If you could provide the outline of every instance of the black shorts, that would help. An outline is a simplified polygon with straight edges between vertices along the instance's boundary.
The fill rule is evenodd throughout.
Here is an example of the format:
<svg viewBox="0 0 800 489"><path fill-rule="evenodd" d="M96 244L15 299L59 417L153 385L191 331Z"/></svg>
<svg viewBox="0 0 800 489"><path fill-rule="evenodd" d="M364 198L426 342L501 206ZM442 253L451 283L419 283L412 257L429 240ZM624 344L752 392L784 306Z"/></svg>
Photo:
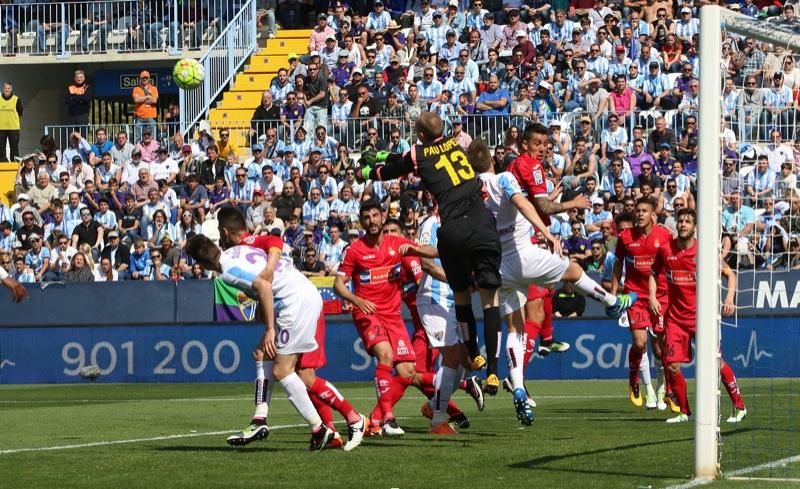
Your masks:
<svg viewBox="0 0 800 489"><path fill-rule="evenodd" d="M481 203L467 214L443 223L437 232L439 256L450 286L454 292L468 291L474 280L481 289L498 289L501 284L500 268L501 260L501 246L494 219L490 216L489 212Z"/></svg>

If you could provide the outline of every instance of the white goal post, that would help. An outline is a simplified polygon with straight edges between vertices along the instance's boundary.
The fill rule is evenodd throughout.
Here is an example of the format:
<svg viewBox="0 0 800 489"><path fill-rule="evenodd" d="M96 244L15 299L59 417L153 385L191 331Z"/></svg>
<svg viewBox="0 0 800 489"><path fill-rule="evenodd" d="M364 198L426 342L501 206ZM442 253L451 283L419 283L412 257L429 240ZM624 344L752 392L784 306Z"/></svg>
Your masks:
<svg viewBox="0 0 800 489"><path fill-rule="evenodd" d="M722 206L720 174L721 169L720 138L722 75L719 62L723 28L733 33L800 51L800 31L742 15L717 6L704 6L700 11L700 51L703 55L700 64L699 122L698 217L696 360L695 459L695 479L710 480L717 476L719 469L718 455L719 427L720 292L721 286L719 253L720 235L720 218Z"/></svg>

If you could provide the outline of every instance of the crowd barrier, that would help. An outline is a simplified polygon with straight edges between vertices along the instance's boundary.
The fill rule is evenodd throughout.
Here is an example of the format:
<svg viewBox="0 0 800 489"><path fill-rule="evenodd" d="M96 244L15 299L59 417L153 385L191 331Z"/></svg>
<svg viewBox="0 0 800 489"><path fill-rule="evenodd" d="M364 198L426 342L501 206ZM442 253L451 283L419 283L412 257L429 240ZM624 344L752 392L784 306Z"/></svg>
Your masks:
<svg viewBox="0 0 800 489"><path fill-rule="evenodd" d="M128 0L83 0L72 2L14 2L0 6L0 54L39 55L49 54L64 57L74 54L100 54L112 49L128 52L167 51L177 56L185 49L198 49L210 45L238 12L242 2L226 0L143 2Z"/></svg>

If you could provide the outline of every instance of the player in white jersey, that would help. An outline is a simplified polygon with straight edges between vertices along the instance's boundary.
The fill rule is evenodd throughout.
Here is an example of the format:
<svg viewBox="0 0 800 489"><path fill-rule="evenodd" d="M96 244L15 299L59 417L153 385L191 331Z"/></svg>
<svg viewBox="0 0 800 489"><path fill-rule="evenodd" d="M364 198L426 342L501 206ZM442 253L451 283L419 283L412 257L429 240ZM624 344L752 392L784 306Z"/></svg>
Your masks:
<svg viewBox="0 0 800 489"><path fill-rule="evenodd" d="M533 206L524 195L514 175L508 172L496 174L494 170L494 161L488 148L481 140L474 140L466 151L471 165L479 173L484 185L485 203L489 211L494 215L500 238L502 252L500 302L501 313L505 315L509 330L506 342L507 363L513 389L514 405L520 422L527 425L531 424L534 418L532 407L529 403L523 377L525 348L523 307L527 299L528 286L532 283L551 287L560 281L573 282L580 293L591 297L605 304L610 315L617 317L636 301L627 295L614 296L608 293L585 273L579 265L562 256L560 242L550 232ZM533 245L530 239L534 227L552 246L553 252Z"/></svg>
<svg viewBox="0 0 800 489"><path fill-rule="evenodd" d="M335 433L324 425L308 394L304 383L295 371L299 355L316 350L318 346L315 337L318 317L322 309L322 300L315 286L296 269L288 257L280 255L272 270L268 270L269 257L262 249L249 246L235 246L223 252L209 238L198 234L186 242L186 252L206 269L220 272L223 280L259 302L261 315L265 328L259 347L267 358L274 358L272 374L285 389L291 403L313 429L309 450L324 450ZM363 431L355 444L360 442Z"/></svg>
<svg viewBox="0 0 800 489"><path fill-rule="evenodd" d="M466 331L461 331L455 313L455 304L453 291L449 286L440 259L422 259L423 274L417 292L417 309L431 348L438 349L442 356L441 364L436 376L435 385L436 392L428 402L432 412L430 433L441 435L455 434L456 430L447 411L448 404L453 393L458 389L465 372L465 366L469 365L468 353L462 339ZM438 214L435 210L420 226L419 244L437 247L438 242L437 233L441 223ZM481 411L483 406L483 397L480 389L473 389L479 396L475 399Z"/></svg>

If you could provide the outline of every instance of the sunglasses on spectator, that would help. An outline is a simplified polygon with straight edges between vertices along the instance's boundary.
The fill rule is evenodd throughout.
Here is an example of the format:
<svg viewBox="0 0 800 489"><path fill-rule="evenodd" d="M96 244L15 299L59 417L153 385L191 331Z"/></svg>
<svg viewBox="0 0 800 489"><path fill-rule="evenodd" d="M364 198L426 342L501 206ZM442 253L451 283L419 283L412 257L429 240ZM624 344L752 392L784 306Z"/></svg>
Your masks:
<svg viewBox="0 0 800 489"><path fill-rule="evenodd" d="M246 174L238 174L237 172L236 176L240 178L246 177Z"/></svg>
<svg viewBox="0 0 800 489"><path fill-rule="evenodd" d="M220 137L225 138L226 138L230 135L227 133L222 133L221 132Z"/></svg>
<svg viewBox="0 0 800 489"><path fill-rule="evenodd" d="M61 180L59 181L69 181L69 177L63 177L59 179Z"/></svg>
<svg viewBox="0 0 800 489"><path fill-rule="evenodd" d="M367 133L369 134L367 135L372 136L377 136L377 132L373 132L371 131Z"/></svg>
<svg viewBox="0 0 800 489"><path fill-rule="evenodd" d="M190 213L186 213L182 214L182 217L185 218L191 218L192 216L192 214Z"/></svg>
<svg viewBox="0 0 800 489"><path fill-rule="evenodd" d="M57 163L57 160L49 160L46 162L51 163Z"/></svg>
<svg viewBox="0 0 800 489"><path fill-rule="evenodd" d="M161 258L161 255L153 254L151 256L152 259L157 259Z"/></svg>
<svg viewBox="0 0 800 489"><path fill-rule="evenodd" d="M318 173L321 175L326 175L330 173L326 170L320 170Z"/></svg>
<svg viewBox="0 0 800 489"><path fill-rule="evenodd" d="M89 216L92 214L89 212L82 212L79 214L83 217Z"/></svg>

